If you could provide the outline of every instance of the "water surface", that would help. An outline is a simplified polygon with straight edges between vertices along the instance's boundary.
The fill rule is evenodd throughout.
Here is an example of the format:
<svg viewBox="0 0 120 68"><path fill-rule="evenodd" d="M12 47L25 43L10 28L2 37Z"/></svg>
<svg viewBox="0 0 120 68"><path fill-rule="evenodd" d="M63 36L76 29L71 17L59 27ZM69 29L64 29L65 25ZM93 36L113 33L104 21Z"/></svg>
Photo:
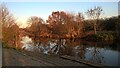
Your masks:
<svg viewBox="0 0 120 68"><path fill-rule="evenodd" d="M100 63L106 65L117 66L119 65L118 61L119 63L118 59L119 61L120 50L118 50L118 47L119 45L113 42L91 42L85 41L78 39L54 39L42 38L38 41L40 42L34 42L28 37L23 37L22 40L23 46L22 48L29 51L33 51L35 52L42 53L46 54L53 55L53 54L63 56L61 55L66 55L81 59L81 60L85 60L90 61L96 63Z"/></svg>

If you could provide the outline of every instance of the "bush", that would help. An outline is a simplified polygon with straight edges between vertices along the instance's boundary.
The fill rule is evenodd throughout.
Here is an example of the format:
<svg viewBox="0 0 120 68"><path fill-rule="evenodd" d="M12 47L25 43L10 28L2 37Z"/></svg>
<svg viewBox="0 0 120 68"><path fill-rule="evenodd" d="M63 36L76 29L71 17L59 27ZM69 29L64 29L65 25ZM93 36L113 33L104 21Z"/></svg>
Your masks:
<svg viewBox="0 0 120 68"><path fill-rule="evenodd" d="M88 41L92 41L96 42L101 40L100 36L95 34L91 35L89 35L89 36L82 38Z"/></svg>
<svg viewBox="0 0 120 68"><path fill-rule="evenodd" d="M99 35L99 36L102 42L103 41L110 41L114 40L114 36L111 34L103 34Z"/></svg>
<svg viewBox="0 0 120 68"><path fill-rule="evenodd" d="M84 39L88 41L96 41L94 42L101 41L113 41L114 39L114 35L110 34L92 34L94 35L90 35L82 39Z"/></svg>

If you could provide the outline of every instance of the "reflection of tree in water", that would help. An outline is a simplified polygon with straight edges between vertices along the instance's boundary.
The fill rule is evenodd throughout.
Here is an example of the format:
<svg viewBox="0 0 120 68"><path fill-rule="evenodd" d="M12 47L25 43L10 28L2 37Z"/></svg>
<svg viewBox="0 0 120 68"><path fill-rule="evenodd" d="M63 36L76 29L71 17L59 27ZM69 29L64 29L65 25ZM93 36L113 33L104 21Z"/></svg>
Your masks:
<svg viewBox="0 0 120 68"><path fill-rule="evenodd" d="M77 40L75 41L76 40L64 39L56 39L58 40L54 39L45 39L41 38L40 40L39 38L39 42L38 40L36 44L35 42L35 45L33 49L38 52L40 52L46 54L54 54L63 55L67 55L77 57L81 59L85 59L86 49L86 45L82 45L82 43L81 42ZM103 58L99 50L99 48L95 47L98 45L94 43L96 45L92 48L94 49L92 49L88 52L86 52L91 54L89 55L92 55L90 59L88 59L94 62L101 63L101 62L103 59Z"/></svg>
<svg viewBox="0 0 120 68"><path fill-rule="evenodd" d="M71 39L73 40L66 40L70 42L65 43L67 44L66 49L65 53L66 51L66 55L73 56L77 58L84 59L85 57L84 58L85 54L85 46L81 44L83 43L81 41L76 39Z"/></svg>
<svg viewBox="0 0 120 68"><path fill-rule="evenodd" d="M66 40L64 38L63 40L61 39L57 40L56 40L49 44L51 47L51 45L54 46L49 49L49 53L60 54L62 54L65 49L65 44Z"/></svg>
<svg viewBox="0 0 120 68"><path fill-rule="evenodd" d="M92 50L91 48L91 54L92 56L90 60L93 62L100 63L102 63L103 59L104 58L99 50L101 49L97 48L97 42L94 47L93 48Z"/></svg>
<svg viewBox="0 0 120 68"><path fill-rule="evenodd" d="M79 45L81 44L77 42L79 41L76 42L75 40L65 39L56 39L58 40L54 39L49 40L51 39L47 40L45 40L43 39L42 41L42 39L38 41L36 45L36 49L37 47L36 51L38 48L39 52L43 52L45 54L53 54L66 55L79 56L81 58L85 57L84 56L85 51L85 47L83 45ZM44 41L46 42L48 43L44 43ZM78 45L80 46L75 46Z"/></svg>
<svg viewBox="0 0 120 68"><path fill-rule="evenodd" d="M74 56L80 58L80 59L84 59L85 57L85 46L83 45L79 45L75 46L73 50Z"/></svg>
<svg viewBox="0 0 120 68"><path fill-rule="evenodd" d="M66 40L65 39L61 40L62 39L58 40L51 40L46 43L48 44L44 44L40 42L36 45L40 52L43 52L45 54L62 54L64 52L65 48L65 44Z"/></svg>

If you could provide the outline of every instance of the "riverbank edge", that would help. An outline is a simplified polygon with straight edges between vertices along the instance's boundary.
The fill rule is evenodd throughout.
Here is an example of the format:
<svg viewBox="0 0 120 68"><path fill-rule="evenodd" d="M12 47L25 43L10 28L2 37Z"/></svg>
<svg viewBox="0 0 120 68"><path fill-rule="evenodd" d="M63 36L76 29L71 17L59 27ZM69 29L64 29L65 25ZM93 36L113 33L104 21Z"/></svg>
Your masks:
<svg viewBox="0 0 120 68"><path fill-rule="evenodd" d="M94 63L89 61L84 61L84 60L78 60L78 58L75 58L67 55L63 55L64 56L54 55L54 57L58 57L64 59L64 60L69 60L74 62L82 63L82 64L88 65L96 68L97 67L97 68L104 68L105 67L106 68L106 67L110 67L110 68L112 67L112 68L114 68L114 67L116 68L117 66L109 66L109 65L97 64L97 63ZM27 55L27 52L29 52L30 54L33 54L34 52L31 52L31 51L25 51L25 50L17 50L13 48L5 48L5 49L10 49L10 50L13 50L16 51L22 54L24 53L24 55ZM48 55L48 56L53 56L53 55ZM29 57L33 57L33 55ZM45 54L43 54L44 56ZM4 48L3 48L4 49ZM42 53L41 53L42 54ZM3 68L4 68L4 67Z"/></svg>

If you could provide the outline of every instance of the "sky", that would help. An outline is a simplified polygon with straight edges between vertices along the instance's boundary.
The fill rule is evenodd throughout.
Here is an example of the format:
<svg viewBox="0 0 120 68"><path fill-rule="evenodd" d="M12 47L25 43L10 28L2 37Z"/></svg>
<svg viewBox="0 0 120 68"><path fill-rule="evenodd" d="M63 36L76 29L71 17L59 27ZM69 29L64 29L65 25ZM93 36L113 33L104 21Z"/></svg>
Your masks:
<svg viewBox="0 0 120 68"><path fill-rule="evenodd" d="M0 2L119 2L119 0L0 0Z"/></svg>
<svg viewBox="0 0 120 68"><path fill-rule="evenodd" d="M51 15L52 12L55 11L63 11L75 13L82 12L85 16L85 13L88 9L93 8L96 6L98 6L102 7L103 10L102 17L106 17L117 16L118 14L118 3L116 2L7 2L6 4L10 12L12 13L19 23L20 25L21 23L22 27L25 27L26 25L26 23L29 17L33 16L37 16L43 18L45 22L50 14Z"/></svg>

